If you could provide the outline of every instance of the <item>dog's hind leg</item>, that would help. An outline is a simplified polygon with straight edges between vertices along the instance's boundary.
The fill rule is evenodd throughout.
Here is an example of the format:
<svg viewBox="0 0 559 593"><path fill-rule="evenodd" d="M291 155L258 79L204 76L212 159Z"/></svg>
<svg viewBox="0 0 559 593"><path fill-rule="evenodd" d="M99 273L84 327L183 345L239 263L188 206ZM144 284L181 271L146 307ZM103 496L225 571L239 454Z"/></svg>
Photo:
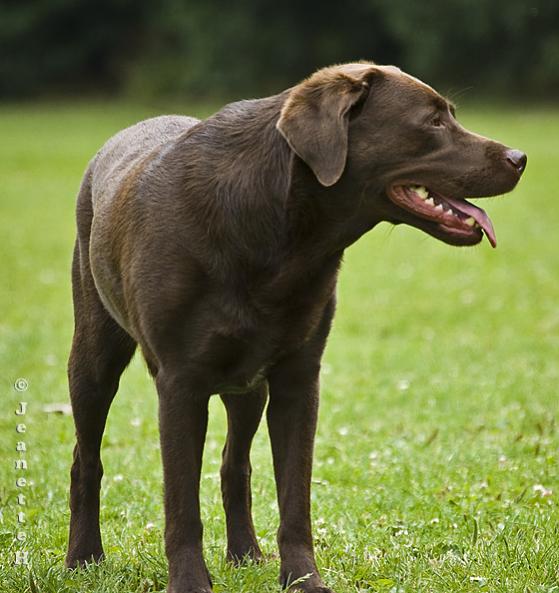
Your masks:
<svg viewBox="0 0 559 593"><path fill-rule="evenodd" d="M246 558L260 560L262 555L257 542L251 515L251 478L250 449L254 435L260 423L267 397L267 386L265 385L248 394L222 394L221 397L226 407L228 422L228 431L226 444L223 451L223 461L221 469L221 486L227 526L227 558L237 564Z"/></svg>
<svg viewBox="0 0 559 593"><path fill-rule="evenodd" d="M78 199L78 238L75 246L72 271L75 329L68 367L69 387L77 440L74 450L74 457L71 473L70 504L71 512L69 541L66 563L67 567L75 567L87 562L100 560L103 555L99 523L99 500L100 484L103 471L100 456L100 447L109 408L117 390L120 376L134 353L136 343L110 316L102 305L94 283L89 264L89 237L92 215L89 170L84 178Z"/></svg>

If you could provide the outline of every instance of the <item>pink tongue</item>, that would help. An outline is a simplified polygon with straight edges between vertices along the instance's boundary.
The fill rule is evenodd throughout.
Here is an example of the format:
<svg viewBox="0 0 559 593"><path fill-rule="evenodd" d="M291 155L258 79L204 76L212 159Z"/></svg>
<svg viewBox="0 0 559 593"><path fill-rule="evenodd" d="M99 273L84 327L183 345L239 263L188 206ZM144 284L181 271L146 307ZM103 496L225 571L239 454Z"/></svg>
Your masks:
<svg viewBox="0 0 559 593"><path fill-rule="evenodd" d="M455 209L474 218L474 219L484 231L492 247L496 248L496 238L494 229L491 221L485 211L475 206L464 200L449 198L445 196L445 200Z"/></svg>

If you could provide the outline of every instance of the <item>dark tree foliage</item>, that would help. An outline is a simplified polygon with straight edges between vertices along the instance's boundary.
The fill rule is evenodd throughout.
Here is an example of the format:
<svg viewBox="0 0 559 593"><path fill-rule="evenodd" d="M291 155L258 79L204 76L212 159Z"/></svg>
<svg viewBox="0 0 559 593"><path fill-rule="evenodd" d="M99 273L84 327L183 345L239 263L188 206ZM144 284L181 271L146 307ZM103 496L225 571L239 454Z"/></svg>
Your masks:
<svg viewBox="0 0 559 593"><path fill-rule="evenodd" d="M260 95L287 87L322 65L361 58L395 64L448 91L458 93L468 88L515 98L559 96L559 2L555 0L377 0L282 0L157 0L0 0L0 97L23 97L49 93L105 91L200 97Z"/></svg>
<svg viewBox="0 0 559 593"><path fill-rule="evenodd" d="M128 59L132 60L140 57L141 40L146 21L146 8L148 4L131 0L0 0L0 96L27 96L51 90L55 91L103 88L108 89L117 88L126 82L122 73L123 65Z"/></svg>

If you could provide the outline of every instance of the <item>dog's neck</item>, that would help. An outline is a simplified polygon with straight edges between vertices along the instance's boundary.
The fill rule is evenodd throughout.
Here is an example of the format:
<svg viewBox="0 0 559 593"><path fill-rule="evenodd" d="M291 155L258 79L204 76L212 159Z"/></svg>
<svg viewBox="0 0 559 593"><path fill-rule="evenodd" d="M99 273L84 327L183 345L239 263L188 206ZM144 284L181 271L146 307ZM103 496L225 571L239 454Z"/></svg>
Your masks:
<svg viewBox="0 0 559 593"><path fill-rule="evenodd" d="M367 196L365 187L356 190L356 185L343 176L337 184L328 188L321 186L310 169L300 158L292 154L290 176L291 181L288 197L288 212L293 212L293 219L290 226L291 232L296 234L295 243L305 250L309 249L319 254L342 252L383 219L377 214L371 212L370 196Z"/></svg>
<svg viewBox="0 0 559 593"><path fill-rule="evenodd" d="M197 148L197 168L211 169L210 175L201 170L201 178L213 180L206 187L204 212L211 217L208 236L215 247L224 246L223 258L238 258L246 271L296 267L309 273L312 268L320 268L330 262L341 259L343 250L379 221L369 221L359 210L359 196L345 196L343 178L337 186L325 188L320 185L309 168L292 151L276 127L281 108L287 96L285 92L269 98L230 104L192 130L188 135ZM185 177L185 187L197 180L190 177L197 172L187 165L189 178ZM230 261L228 267L235 266L235 261Z"/></svg>

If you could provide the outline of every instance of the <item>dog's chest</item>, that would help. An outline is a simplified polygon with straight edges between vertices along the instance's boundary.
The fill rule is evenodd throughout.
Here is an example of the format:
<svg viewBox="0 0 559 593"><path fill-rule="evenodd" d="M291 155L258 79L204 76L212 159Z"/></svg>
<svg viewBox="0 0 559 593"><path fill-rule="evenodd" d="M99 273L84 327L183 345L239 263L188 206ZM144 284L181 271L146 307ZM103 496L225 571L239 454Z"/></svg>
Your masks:
<svg viewBox="0 0 559 593"><path fill-rule="evenodd" d="M225 323L223 317L221 322L214 327L205 344L203 356L214 369L213 376L216 380L212 390L222 392L245 392L258 387L266 378L268 373L275 363L283 357L301 350L312 339L321 323L327 303L324 299L311 299L306 302L295 301L261 311L243 309L243 314L229 317Z"/></svg>

